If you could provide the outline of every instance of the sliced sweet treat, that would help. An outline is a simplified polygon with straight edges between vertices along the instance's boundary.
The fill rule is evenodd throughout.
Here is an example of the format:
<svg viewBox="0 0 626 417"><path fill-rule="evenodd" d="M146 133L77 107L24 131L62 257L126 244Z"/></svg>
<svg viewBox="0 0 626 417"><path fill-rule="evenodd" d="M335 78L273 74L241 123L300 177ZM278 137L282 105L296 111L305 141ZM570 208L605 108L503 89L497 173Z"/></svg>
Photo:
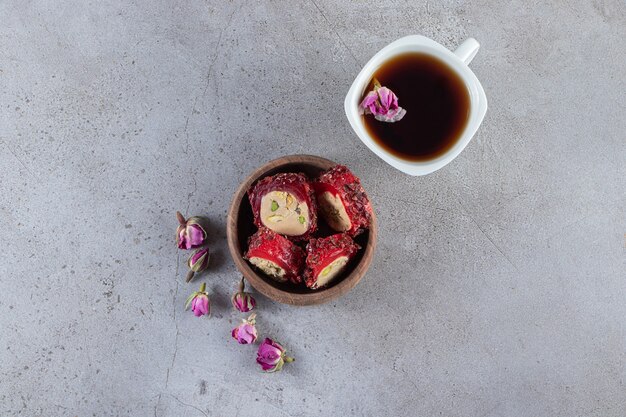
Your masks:
<svg viewBox="0 0 626 417"><path fill-rule="evenodd" d="M369 200L358 178L346 166L338 165L323 173L313 184L321 215L333 230L340 232L345 232L352 236L355 236L370 226L372 210Z"/></svg>
<svg viewBox="0 0 626 417"><path fill-rule="evenodd" d="M282 282L290 281L294 283L298 283L302 282L301 274L304 264L305 254L304 250L288 239L278 234L267 228L260 228L256 233L249 238L248 249L244 256L250 263L263 272L277 281Z"/></svg>
<svg viewBox="0 0 626 417"><path fill-rule="evenodd" d="M316 289L326 286L336 278L355 255L360 248L352 239L351 237L344 233L340 233L324 238L312 238L307 245L307 251L306 266L304 274L305 282L306 286L312 289Z"/></svg>
<svg viewBox="0 0 626 417"><path fill-rule="evenodd" d="M257 182L248 192L249 199L251 204L254 216L254 222L257 227L266 227L277 233L285 235L297 240L304 240L317 230L317 206L312 187L303 173L281 173L276 175L266 177Z"/></svg>

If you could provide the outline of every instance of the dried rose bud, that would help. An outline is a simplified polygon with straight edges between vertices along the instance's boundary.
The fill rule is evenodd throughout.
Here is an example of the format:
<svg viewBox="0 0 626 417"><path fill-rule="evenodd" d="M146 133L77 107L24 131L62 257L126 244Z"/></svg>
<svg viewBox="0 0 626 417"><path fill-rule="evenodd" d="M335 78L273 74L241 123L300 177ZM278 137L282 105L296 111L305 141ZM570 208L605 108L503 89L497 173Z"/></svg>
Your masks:
<svg viewBox="0 0 626 417"><path fill-rule="evenodd" d="M187 275L186 282L190 282L193 278L196 272L201 272L207 269L209 262L210 257L210 253L208 248L202 248L194 251L188 259L187 263L190 270Z"/></svg>
<svg viewBox="0 0 626 417"><path fill-rule="evenodd" d="M191 309L195 316L199 317L205 315L210 315L210 302L208 293L206 291L206 283L202 283L200 290L195 292L190 295L186 301L185 305L185 309L188 309L189 305L191 305Z"/></svg>
<svg viewBox="0 0 626 417"><path fill-rule="evenodd" d="M275 372L281 370L285 362L292 362L296 359L285 355L285 349L278 343L267 337L259 346L257 354L257 363L261 365L264 372Z"/></svg>
<svg viewBox="0 0 626 417"><path fill-rule="evenodd" d="M398 106L398 98L389 88L381 86L378 80L374 79L374 89L367 94L359 105L359 110L360 114L370 114L374 115L375 119L380 121L393 123L402 119L406 113L406 110Z"/></svg>
<svg viewBox="0 0 626 417"><path fill-rule="evenodd" d="M255 326L256 322L255 319L257 315L253 313L247 320L243 319L241 324L232 330L232 337L240 344L252 344L256 341L257 337L257 331Z"/></svg>
<svg viewBox="0 0 626 417"><path fill-rule="evenodd" d="M188 250L205 244L207 239L207 233L201 224L202 222L202 218L195 216L185 220L181 213L177 211L176 215L179 222L176 235L176 242L179 249L186 249Z"/></svg>
<svg viewBox="0 0 626 417"><path fill-rule="evenodd" d="M248 312L254 309L256 302L252 295L250 293L244 292L245 286L244 278L242 278L240 283L238 292L233 295L231 299L232 304L237 311L244 312Z"/></svg>

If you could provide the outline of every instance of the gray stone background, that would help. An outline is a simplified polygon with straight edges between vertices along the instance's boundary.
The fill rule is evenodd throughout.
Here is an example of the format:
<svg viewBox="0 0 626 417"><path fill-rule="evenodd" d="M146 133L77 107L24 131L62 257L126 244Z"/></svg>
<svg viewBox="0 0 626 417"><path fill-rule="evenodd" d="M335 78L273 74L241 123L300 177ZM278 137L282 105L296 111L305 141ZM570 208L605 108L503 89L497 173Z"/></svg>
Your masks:
<svg viewBox="0 0 626 417"><path fill-rule="evenodd" d="M290 1L5 1L0 1L0 343L0 415L5 416L523 416L624 416L626 412L626 85L626 4L620 0L539 2L520 1L437 2L304 0ZM303 308L278 305L258 295L259 331L280 340L298 360L279 374L263 375L255 363L255 347L237 345L228 334L239 318L227 301L239 277L228 255L225 240L225 213L236 186L252 169L273 158L292 153L314 153L349 165L362 179L380 219L380 242L373 265L364 280L346 297L322 306ZM427 177L411 178L387 166L360 143L343 115L343 96L362 65L382 46L406 34L423 34L452 49L470 35L483 45L471 66L484 86L490 106L482 127L462 155L447 167ZM211 218L212 270L193 285L184 284L186 254L173 244L176 210ZM212 294L213 318L204 320L183 311L183 301L204 279Z"/></svg>

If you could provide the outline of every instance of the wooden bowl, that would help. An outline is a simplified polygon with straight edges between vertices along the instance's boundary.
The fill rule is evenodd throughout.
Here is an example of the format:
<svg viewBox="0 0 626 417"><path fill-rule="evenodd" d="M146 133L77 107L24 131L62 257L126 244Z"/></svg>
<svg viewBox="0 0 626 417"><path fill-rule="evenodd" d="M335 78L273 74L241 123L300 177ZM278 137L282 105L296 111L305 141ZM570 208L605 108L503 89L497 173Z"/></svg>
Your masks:
<svg viewBox="0 0 626 417"><path fill-rule="evenodd" d="M271 299L283 303L295 305L310 305L324 303L343 295L353 288L365 274L372 260L377 240L377 221L373 212L370 229L362 233L355 238L355 242L361 246L359 252L342 273L328 287L317 290L311 290L302 285L297 286L289 283L279 283L262 273L255 270L243 257L249 237L256 232L257 228L253 225L253 216L247 193L251 185L261 178L283 172L301 172L312 178L316 177L322 172L338 164L322 157L307 155L292 155L276 159L265 164L250 174L239 187L235 193L228 213L227 224L227 238L229 250L237 268L251 285L259 292ZM315 236L326 236L335 233L319 218L319 229Z"/></svg>

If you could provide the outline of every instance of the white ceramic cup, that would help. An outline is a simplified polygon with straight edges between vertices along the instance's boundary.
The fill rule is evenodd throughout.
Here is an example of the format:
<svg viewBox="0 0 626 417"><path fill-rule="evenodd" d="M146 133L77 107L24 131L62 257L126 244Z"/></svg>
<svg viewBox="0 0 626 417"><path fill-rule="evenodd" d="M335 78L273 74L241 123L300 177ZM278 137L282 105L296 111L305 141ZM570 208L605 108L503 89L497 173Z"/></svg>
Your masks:
<svg viewBox="0 0 626 417"><path fill-rule="evenodd" d="M354 131L366 146L387 163L401 171L410 175L417 176L429 174L445 166L458 156L471 140L482 122L487 110L487 100L481 84L468 65L477 53L480 46L478 42L472 38L467 39L453 52L431 39L417 35L412 35L397 40L382 49L370 59L357 76L346 96L344 104L346 115ZM470 112L468 121L464 130L454 145L443 154L433 159L426 161L415 162L402 159L390 153L382 147L370 136L365 127L358 106L373 75L380 66L394 56L408 52L420 52L430 54L444 62L456 72L466 85L470 98ZM401 105L402 97L398 97Z"/></svg>

